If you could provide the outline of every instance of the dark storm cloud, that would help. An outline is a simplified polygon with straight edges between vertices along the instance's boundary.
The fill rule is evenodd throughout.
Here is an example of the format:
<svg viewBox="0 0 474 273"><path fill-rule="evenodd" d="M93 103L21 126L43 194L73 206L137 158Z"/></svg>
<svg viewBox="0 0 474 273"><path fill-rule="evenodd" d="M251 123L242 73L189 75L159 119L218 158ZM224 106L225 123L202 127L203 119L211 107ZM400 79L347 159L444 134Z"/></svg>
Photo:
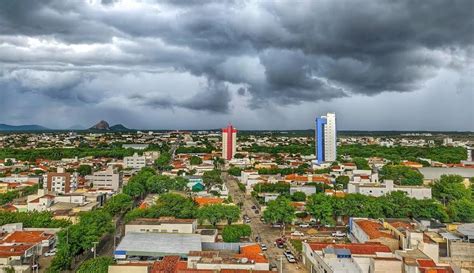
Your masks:
<svg viewBox="0 0 474 273"><path fill-rule="evenodd" d="M87 82L91 74L99 79L104 72L128 74L141 71L152 72L167 69L205 78L209 85L200 91L188 90L194 96L181 98L146 95L130 98L144 105L166 108L179 107L193 110L226 113L232 108L229 85L246 86L237 93L251 96L250 107L259 108L263 103L290 104L319 101L350 96L354 94L375 95L388 91L397 92L415 91L445 67L461 71L472 65L474 34L474 0L393 1L306 1L268 1L149 1L137 6L122 6L120 1L103 1L97 5L82 1L62 1L58 0L32 1L8 1L0 6L0 40L6 41L0 51L0 62L14 69L24 69L53 70L73 71L84 70L78 77L58 85L54 79L45 78L38 91L57 100L79 99L87 103L91 92L101 92L88 89ZM28 40L29 36L41 40L43 44L33 47ZM27 79L17 79L19 86L31 87Z"/></svg>

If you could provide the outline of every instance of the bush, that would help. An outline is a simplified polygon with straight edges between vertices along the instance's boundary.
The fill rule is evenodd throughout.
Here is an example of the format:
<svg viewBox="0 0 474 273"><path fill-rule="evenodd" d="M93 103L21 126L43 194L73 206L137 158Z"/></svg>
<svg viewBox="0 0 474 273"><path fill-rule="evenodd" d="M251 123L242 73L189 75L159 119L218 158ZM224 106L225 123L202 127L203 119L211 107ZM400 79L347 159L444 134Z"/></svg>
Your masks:
<svg viewBox="0 0 474 273"><path fill-rule="evenodd" d="M110 257L103 256L105 257L98 257L94 259L90 259L86 261L80 266L76 272L79 273L107 273L108 271L108 266L114 264L114 260Z"/></svg>
<svg viewBox="0 0 474 273"><path fill-rule="evenodd" d="M243 225L231 225L225 226L222 232L222 235L224 242L239 242L241 237L247 237L251 235L251 229L249 225L241 224Z"/></svg>

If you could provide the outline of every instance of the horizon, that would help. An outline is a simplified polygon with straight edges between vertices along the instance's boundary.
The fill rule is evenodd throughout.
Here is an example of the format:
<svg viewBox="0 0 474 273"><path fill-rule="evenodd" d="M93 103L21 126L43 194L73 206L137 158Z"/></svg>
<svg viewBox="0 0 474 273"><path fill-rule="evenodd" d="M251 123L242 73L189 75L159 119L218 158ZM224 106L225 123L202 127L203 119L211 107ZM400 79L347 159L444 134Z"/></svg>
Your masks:
<svg viewBox="0 0 474 273"><path fill-rule="evenodd" d="M0 5L0 85L2 114L0 124L39 124L48 128L67 128L78 125L88 128L99 116L113 124L119 123L138 128L209 128L232 121L237 128L268 130L295 130L311 127L314 117L330 112L338 113L338 126L346 130L379 131L474 131L474 43L472 1L461 0L455 5L447 1L433 2L422 5L408 1L366 1L362 3L325 1L302 1L296 8L292 1L265 2L232 0L228 1L145 1L100 0L71 2L52 1L30 1L24 6L22 1L9 1Z"/></svg>

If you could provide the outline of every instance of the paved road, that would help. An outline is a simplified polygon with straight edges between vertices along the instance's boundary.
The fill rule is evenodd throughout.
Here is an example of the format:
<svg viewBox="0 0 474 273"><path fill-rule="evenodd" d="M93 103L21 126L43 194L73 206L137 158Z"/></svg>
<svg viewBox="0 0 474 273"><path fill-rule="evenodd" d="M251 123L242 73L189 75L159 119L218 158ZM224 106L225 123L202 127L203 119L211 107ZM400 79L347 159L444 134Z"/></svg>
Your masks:
<svg viewBox="0 0 474 273"><path fill-rule="evenodd" d="M235 203L242 202L243 205L241 209L242 214L246 214L250 217L251 221L250 225L253 232L252 238L255 239L256 235L260 237L263 243L267 244L268 250L266 253L271 262L277 265L280 270L280 262L283 266L282 273L295 273L306 272L301 263L295 264L290 264L283 255L283 250L278 248L274 244L275 240L280 236L280 229L276 228L272 228L267 224L264 223L260 220L261 214L256 214L252 208L255 204L251 196L245 195L238 187L237 180L231 176L223 173L224 180Z"/></svg>

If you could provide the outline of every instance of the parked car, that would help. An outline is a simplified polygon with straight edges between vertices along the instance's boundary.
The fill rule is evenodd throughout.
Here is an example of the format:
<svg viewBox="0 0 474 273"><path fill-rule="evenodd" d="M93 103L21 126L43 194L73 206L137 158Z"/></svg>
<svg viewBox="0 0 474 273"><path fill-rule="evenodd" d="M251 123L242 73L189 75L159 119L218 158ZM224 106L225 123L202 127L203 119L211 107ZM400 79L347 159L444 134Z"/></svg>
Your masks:
<svg viewBox="0 0 474 273"><path fill-rule="evenodd" d="M279 248L283 248L284 246L285 241L283 239L279 238L275 241L276 246Z"/></svg>
<svg viewBox="0 0 474 273"><path fill-rule="evenodd" d="M304 236L304 233L301 232L296 230L297 231L294 231L290 234L293 236Z"/></svg>
<svg viewBox="0 0 474 273"><path fill-rule="evenodd" d="M298 225L300 226L298 227L303 228L308 228L310 225L307 223L302 223Z"/></svg>
<svg viewBox="0 0 474 273"><path fill-rule="evenodd" d="M296 263L296 259L292 256L288 256L286 257L289 263Z"/></svg>
<svg viewBox="0 0 474 273"><path fill-rule="evenodd" d="M254 204L251 208L255 210L257 208Z"/></svg>
<svg viewBox="0 0 474 273"><path fill-rule="evenodd" d="M255 212L254 210L255 214L259 214L259 210L255 210Z"/></svg>
<svg viewBox="0 0 474 273"><path fill-rule="evenodd" d="M251 220L248 218L247 218L243 221L246 223L251 223Z"/></svg>
<svg viewBox="0 0 474 273"><path fill-rule="evenodd" d="M45 257L54 256L56 255L56 249L54 248L45 253L44 254Z"/></svg>
<svg viewBox="0 0 474 273"><path fill-rule="evenodd" d="M266 245L266 244L261 243L260 246L262 250L263 251L267 251L268 249Z"/></svg>
<svg viewBox="0 0 474 273"><path fill-rule="evenodd" d="M292 252L289 250L285 250L284 253L285 257L287 255L292 255L293 256Z"/></svg>
<svg viewBox="0 0 474 273"><path fill-rule="evenodd" d="M282 226L283 225L279 223L276 223L272 224L272 227L275 228L281 228Z"/></svg>
<svg viewBox="0 0 474 273"><path fill-rule="evenodd" d="M342 237L346 237L346 233L339 231L337 231L331 234L333 235L331 236L336 237L340 237L338 238Z"/></svg>
<svg viewBox="0 0 474 273"><path fill-rule="evenodd" d="M270 270L273 271L277 271L278 268L276 264L274 263L270 263Z"/></svg>

